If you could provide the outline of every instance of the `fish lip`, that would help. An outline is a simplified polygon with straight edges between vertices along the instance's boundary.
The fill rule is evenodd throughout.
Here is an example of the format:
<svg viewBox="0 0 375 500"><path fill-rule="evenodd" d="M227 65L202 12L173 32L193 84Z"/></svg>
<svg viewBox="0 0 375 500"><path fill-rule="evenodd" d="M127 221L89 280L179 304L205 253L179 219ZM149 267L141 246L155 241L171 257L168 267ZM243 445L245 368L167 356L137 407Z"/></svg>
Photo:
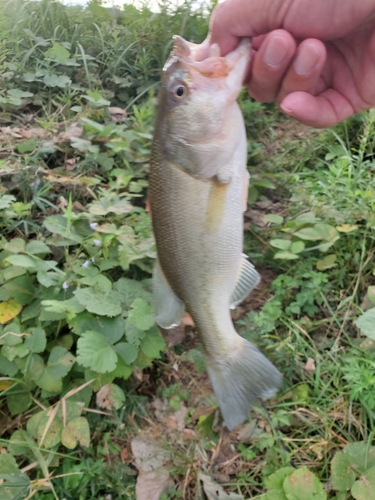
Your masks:
<svg viewBox="0 0 375 500"><path fill-rule="evenodd" d="M164 68L165 72L173 63L180 62L184 65L197 71L203 76L210 78L225 78L239 67L240 72L242 72L242 84L244 83L246 70L249 63L251 51L251 38L243 38L238 46L231 52L224 56L217 55L211 56L203 60L197 61L196 56L199 49L199 45L189 42L176 34L173 38L174 44L172 52ZM215 53L219 47L215 47Z"/></svg>

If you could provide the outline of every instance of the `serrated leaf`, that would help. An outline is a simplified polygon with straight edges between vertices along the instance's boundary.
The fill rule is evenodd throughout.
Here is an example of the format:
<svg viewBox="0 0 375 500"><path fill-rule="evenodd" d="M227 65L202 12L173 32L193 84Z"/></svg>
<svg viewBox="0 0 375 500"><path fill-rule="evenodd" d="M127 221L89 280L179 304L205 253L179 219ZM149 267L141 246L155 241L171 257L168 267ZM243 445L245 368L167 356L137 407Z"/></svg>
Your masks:
<svg viewBox="0 0 375 500"><path fill-rule="evenodd" d="M81 338L77 342L77 361L83 366L100 373L110 372L115 369L117 360L117 355L108 341L103 335L98 332L92 331L83 334Z"/></svg>
<svg viewBox="0 0 375 500"><path fill-rule="evenodd" d="M138 355L138 348L133 345L127 342L123 342L115 345L114 348L115 352L123 359L126 364L131 365Z"/></svg>
<svg viewBox="0 0 375 500"><path fill-rule="evenodd" d="M12 346L8 346L4 345L1 350L1 354L5 357L10 361L12 361L16 358L24 358L29 352L29 350L22 344L17 344L19 345Z"/></svg>
<svg viewBox="0 0 375 500"><path fill-rule="evenodd" d="M100 315L104 315L112 317L119 315L122 311L121 304L118 296L114 291L110 291L105 294L90 287L75 290L74 294L80 303L90 312Z"/></svg>
<svg viewBox="0 0 375 500"><path fill-rule="evenodd" d="M61 442L66 448L71 449L75 449L78 443L82 446L87 447L90 445L90 431L88 422L86 418L82 417L78 417L70 421L65 427L62 432L61 437Z"/></svg>
<svg viewBox="0 0 375 500"><path fill-rule="evenodd" d="M148 292L140 282L126 278L122 278L113 284L113 288L119 295L122 306L126 309L129 309L135 299L140 298L146 301L151 302L152 296L150 292Z"/></svg>
<svg viewBox="0 0 375 500"><path fill-rule="evenodd" d="M131 309L128 316L128 321L132 323L140 329L145 331L151 328L155 323L153 306L141 298L137 298L131 305Z"/></svg>
<svg viewBox="0 0 375 500"><path fill-rule="evenodd" d="M372 467L363 474L359 480L355 481L351 489L351 494L355 500L373 500L375 497L374 493L375 491L375 467Z"/></svg>
<svg viewBox="0 0 375 500"><path fill-rule="evenodd" d="M312 498L315 500L327 500L327 494L323 489L323 485L317 477L305 467L301 467L292 473L290 476L286 477L283 483L283 489L288 500L311 500Z"/></svg>
<svg viewBox="0 0 375 500"><path fill-rule="evenodd" d="M110 410L115 409L120 409L123 405L125 401L125 395L122 389L118 385L110 383L103 386L98 392L96 396L96 402L98 406L104 409Z"/></svg>
<svg viewBox="0 0 375 500"><path fill-rule="evenodd" d="M22 309L22 305L18 303L15 299L10 299L9 301L1 302L0 305L0 324L4 324L10 321L16 317L21 311Z"/></svg>
<svg viewBox="0 0 375 500"><path fill-rule="evenodd" d="M349 455L344 452L339 452L335 454L332 460L331 467L331 476L332 486L335 490L340 491L346 491L350 489L356 479L356 474L351 466L353 465Z"/></svg>
<svg viewBox="0 0 375 500"><path fill-rule="evenodd" d="M86 311L85 311L72 318L69 322L76 334L81 335L87 331L96 331L100 333L112 344L113 344L122 338L125 332L125 322L121 316L118 316L114 318L110 318L105 316L96 317L92 314Z"/></svg>
<svg viewBox="0 0 375 500"><path fill-rule="evenodd" d="M145 337L146 333L146 332L140 329L136 326L128 321L125 321L125 330L126 338L128 342L137 347L140 345L141 340Z"/></svg>
<svg viewBox="0 0 375 500"><path fill-rule="evenodd" d="M166 345L164 339L160 334L158 329L156 326L150 330L146 332L146 336L141 340L140 348L145 355L153 359L157 359L160 358L160 351L164 351L166 349Z"/></svg>
<svg viewBox="0 0 375 500"><path fill-rule="evenodd" d="M33 330L31 334L26 339L24 343L25 347L27 347L31 352L35 353L39 353L44 351L46 346L46 336L45 331L41 328L38 327Z"/></svg>
<svg viewBox="0 0 375 500"><path fill-rule="evenodd" d="M45 53L45 58L50 58L56 61L61 64L63 64L69 59L70 55L69 51L59 43L55 42L52 47L48 49Z"/></svg>
<svg viewBox="0 0 375 500"><path fill-rule="evenodd" d="M368 310L364 313L355 321L355 325L360 329L361 334L366 336L372 340L375 340L375 308L373 308Z"/></svg>

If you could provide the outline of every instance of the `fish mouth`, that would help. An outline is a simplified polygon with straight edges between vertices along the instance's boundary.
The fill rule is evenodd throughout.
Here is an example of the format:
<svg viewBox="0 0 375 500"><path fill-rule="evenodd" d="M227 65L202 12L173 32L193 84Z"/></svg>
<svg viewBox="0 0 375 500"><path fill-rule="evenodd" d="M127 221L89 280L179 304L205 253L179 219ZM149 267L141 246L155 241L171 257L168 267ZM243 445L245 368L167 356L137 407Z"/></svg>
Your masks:
<svg viewBox="0 0 375 500"><path fill-rule="evenodd" d="M167 70L170 65L178 60L183 64L193 69L205 77L214 79L219 78L232 78L242 86L244 83L250 59L251 49L251 38L244 38L236 48L225 56L221 56L219 45L215 43L210 46L207 59L197 61L197 57L200 45L189 42L177 35L173 36L174 45L171 55L166 64L163 70Z"/></svg>

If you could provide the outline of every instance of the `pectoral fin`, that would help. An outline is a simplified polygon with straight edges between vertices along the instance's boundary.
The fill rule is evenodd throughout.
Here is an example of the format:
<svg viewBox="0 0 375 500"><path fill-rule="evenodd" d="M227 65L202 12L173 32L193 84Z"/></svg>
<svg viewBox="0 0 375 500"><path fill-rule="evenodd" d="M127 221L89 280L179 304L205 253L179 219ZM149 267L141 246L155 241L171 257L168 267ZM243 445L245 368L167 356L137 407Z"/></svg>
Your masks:
<svg viewBox="0 0 375 500"><path fill-rule="evenodd" d="M235 287L231 297L230 309L233 309L239 305L250 293L259 283L261 279L259 274L256 270L252 263L250 262L245 254L242 254L241 259L237 281Z"/></svg>
<svg viewBox="0 0 375 500"><path fill-rule="evenodd" d="M184 304L174 293L166 279L157 259L154 269L153 276L153 297L156 323L162 328L167 329L174 328L180 324L184 315L185 309Z"/></svg>

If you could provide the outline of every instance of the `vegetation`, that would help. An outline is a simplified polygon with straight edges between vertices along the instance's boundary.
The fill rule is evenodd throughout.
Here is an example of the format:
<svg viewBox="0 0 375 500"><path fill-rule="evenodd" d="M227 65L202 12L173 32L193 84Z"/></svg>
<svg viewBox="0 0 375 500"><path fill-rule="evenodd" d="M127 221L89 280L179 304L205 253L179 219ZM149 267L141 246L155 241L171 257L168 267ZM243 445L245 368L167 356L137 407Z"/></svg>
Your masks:
<svg viewBox="0 0 375 500"><path fill-rule="evenodd" d="M208 13L187 2L177 8L163 2L158 13L128 5L123 10L105 9L93 1L85 8L64 6L49 0L30 2L0 2L0 285L0 499L114 499L131 498L148 499L157 486L162 498L301 500L307 499L368 500L375 498L375 460L374 433L375 405L375 211L375 114L372 110L331 130L316 132L281 116L274 107L253 102L244 92L240 100L248 129L249 167L252 179L245 221L245 249L263 277L263 284L233 313L240 333L255 342L285 375L284 385L277 397L251 412L247 423L230 433L223 426L204 370L202 353L193 328L188 325L162 335L154 324L150 280L155 250L146 204L149 159L157 88L162 67L175 32L199 43L207 32Z"/></svg>

